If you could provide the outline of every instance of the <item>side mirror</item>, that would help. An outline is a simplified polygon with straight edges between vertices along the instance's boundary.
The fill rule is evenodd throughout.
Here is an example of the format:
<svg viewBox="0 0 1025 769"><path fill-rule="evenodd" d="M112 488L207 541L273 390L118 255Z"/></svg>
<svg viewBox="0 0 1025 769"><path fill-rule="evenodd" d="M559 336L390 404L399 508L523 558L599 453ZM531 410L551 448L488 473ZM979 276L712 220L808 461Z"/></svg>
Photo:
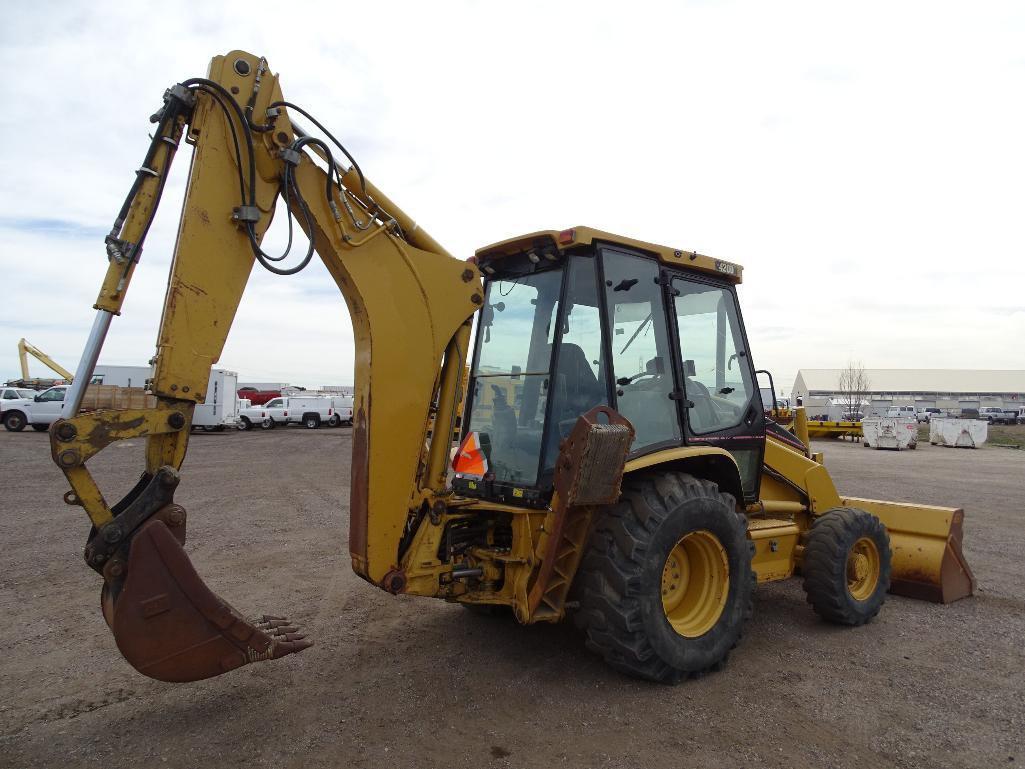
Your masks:
<svg viewBox="0 0 1025 769"><path fill-rule="evenodd" d="M685 359L684 362L684 373L686 377L692 377L696 376L696 370L695 363L693 359Z"/></svg>
<svg viewBox="0 0 1025 769"><path fill-rule="evenodd" d="M35 402L40 402L42 401L41 394L35 396L34 399Z"/></svg>

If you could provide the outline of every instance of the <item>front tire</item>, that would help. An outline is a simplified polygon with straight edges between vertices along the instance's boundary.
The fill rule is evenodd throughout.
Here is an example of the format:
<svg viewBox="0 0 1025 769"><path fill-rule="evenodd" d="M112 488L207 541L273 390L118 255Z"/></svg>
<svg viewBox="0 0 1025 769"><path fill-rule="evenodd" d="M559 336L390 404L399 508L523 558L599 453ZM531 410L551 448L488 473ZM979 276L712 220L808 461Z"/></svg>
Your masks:
<svg viewBox="0 0 1025 769"><path fill-rule="evenodd" d="M246 417L242 417L237 425L237 429L241 431L245 431L253 429L253 426L250 420Z"/></svg>
<svg viewBox="0 0 1025 769"><path fill-rule="evenodd" d="M891 551L886 529L876 516L858 508L834 508L815 520L808 533L802 566L807 599L817 614L833 623L854 626L865 624L877 615L883 604L890 585Z"/></svg>
<svg viewBox="0 0 1025 769"><path fill-rule="evenodd" d="M580 606L575 619L587 636L587 646L617 670L636 677L672 684L722 667L752 613L752 599L755 579L751 564L753 546L746 537L746 516L737 512L733 496L720 492L715 484L680 472L669 472L626 479L620 501L601 512L593 530L590 547L578 572L576 589Z"/></svg>
<svg viewBox="0 0 1025 769"><path fill-rule="evenodd" d="M4 426L8 431L17 432L21 431L25 428L27 421L24 415L18 411L11 411L4 415L3 420Z"/></svg>
<svg viewBox="0 0 1025 769"><path fill-rule="evenodd" d="M267 430L274 429L275 425L274 420L268 417L263 419L260 425L262 429Z"/></svg>

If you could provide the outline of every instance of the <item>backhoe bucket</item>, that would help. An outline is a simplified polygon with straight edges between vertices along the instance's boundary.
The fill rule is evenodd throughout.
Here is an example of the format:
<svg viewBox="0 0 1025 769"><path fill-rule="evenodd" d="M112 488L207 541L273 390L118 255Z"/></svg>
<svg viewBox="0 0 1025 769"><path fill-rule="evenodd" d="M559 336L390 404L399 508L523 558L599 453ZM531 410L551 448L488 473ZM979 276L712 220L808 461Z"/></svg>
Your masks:
<svg viewBox="0 0 1025 769"><path fill-rule="evenodd" d="M892 553L891 592L898 595L940 603L949 603L974 594L975 580L962 552L963 524L963 510L959 509L854 498L843 498L842 505L863 509L877 516L888 529Z"/></svg>
<svg viewBox="0 0 1025 769"><path fill-rule="evenodd" d="M179 541L163 521L152 518L139 528L132 539L127 569L117 594L105 584L102 597L103 613L113 632L118 648L130 664L141 673L155 679L170 682L195 681L215 676L251 662L273 659L303 650L312 644L283 618L265 616L249 622L207 587L194 568Z"/></svg>

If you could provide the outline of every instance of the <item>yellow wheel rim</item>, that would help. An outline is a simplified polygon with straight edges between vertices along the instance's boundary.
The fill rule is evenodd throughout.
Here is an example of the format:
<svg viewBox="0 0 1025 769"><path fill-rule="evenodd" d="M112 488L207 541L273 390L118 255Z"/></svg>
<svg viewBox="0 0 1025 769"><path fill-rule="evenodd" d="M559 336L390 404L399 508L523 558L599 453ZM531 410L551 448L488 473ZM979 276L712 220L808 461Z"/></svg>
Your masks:
<svg viewBox="0 0 1025 769"><path fill-rule="evenodd" d="M873 595L878 584L880 572L880 558L877 546L871 538L863 537L855 542L848 554L846 566L847 586L849 593L855 600L862 601L866 600Z"/></svg>
<svg viewBox="0 0 1025 769"><path fill-rule="evenodd" d="M716 536L706 529L689 533L678 541L667 557L662 576L661 589L663 607L667 620L679 635L689 638L696 638L708 632L721 617L729 591L730 576L728 558L725 550Z"/></svg>

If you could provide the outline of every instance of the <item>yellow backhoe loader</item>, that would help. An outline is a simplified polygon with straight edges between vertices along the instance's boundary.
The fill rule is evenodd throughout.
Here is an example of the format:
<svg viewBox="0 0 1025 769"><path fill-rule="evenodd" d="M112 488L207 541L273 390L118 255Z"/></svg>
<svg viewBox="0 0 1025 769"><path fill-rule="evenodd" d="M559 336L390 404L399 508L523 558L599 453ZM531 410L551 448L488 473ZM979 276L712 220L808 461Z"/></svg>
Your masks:
<svg viewBox="0 0 1025 769"><path fill-rule="evenodd" d="M213 60L207 77L184 80L166 91L148 152L106 242L108 262L93 327L61 419L51 427L52 457L72 485L64 501L84 508L92 523L84 559L102 578L103 613L125 658L144 675L167 681L196 680L305 649L311 643L287 620L269 614L251 621L207 588L184 553L186 513L174 500L195 404L203 401L210 367L217 362L254 262L280 276L296 273L318 253L348 304L357 345L349 545L353 571L384 591L433 597L474 607L505 607L521 623L558 622L571 612L591 647L619 671L657 681L674 682L721 667L751 614L754 584L802 574L812 608L828 621L859 626L877 614L888 591L944 602L971 594L974 580L961 554L962 510L843 497L802 431L803 411L797 414L796 436L766 420L735 290L743 272L738 264L585 228L538 232L487 246L466 262L455 259L368 180L342 144L304 109L286 101L265 59L235 50ZM78 406L113 316L119 314L181 137L195 147L154 360L154 408L78 414ZM109 505L87 469L88 459L116 440L144 437L147 442L145 471L126 498ZM278 203L309 237L310 246L290 268L260 245ZM453 458L452 430L461 407L461 443ZM459 392L466 363L471 367L464 406Z"/></svg>

